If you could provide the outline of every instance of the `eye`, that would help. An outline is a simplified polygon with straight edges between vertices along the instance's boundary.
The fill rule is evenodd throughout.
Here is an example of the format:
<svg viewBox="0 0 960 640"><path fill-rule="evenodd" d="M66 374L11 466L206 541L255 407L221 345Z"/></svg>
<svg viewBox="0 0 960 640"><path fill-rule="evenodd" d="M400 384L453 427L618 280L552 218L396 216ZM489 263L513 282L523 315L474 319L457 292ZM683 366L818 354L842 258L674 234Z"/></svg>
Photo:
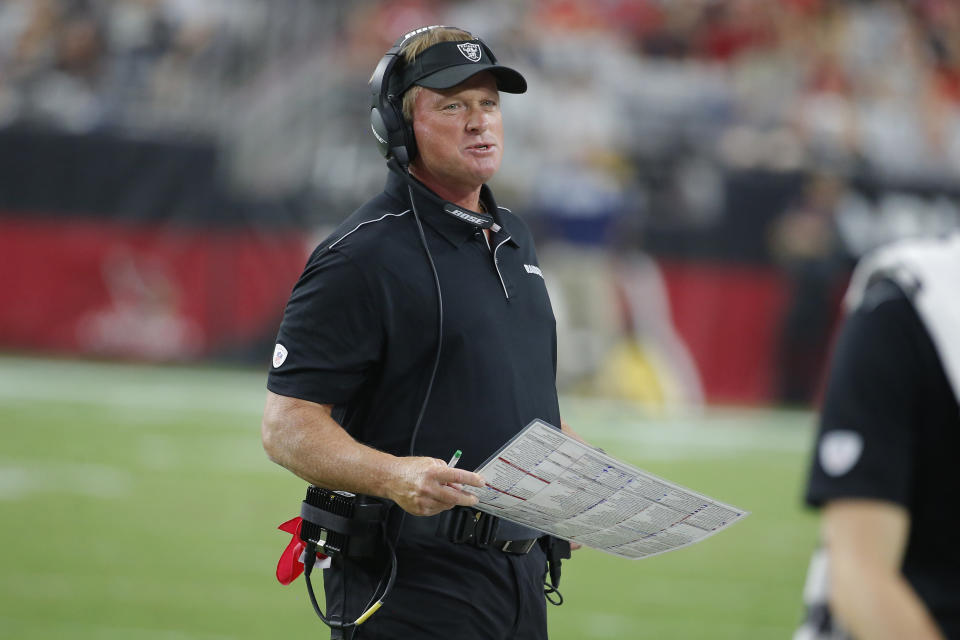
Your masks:
<svg viewBox="0 0 960 640"><path fill-rule="evenodd" d="M457 104L459 103L451 103L444 106L443 109L451 111L457 109L459 105Z"/></svg>

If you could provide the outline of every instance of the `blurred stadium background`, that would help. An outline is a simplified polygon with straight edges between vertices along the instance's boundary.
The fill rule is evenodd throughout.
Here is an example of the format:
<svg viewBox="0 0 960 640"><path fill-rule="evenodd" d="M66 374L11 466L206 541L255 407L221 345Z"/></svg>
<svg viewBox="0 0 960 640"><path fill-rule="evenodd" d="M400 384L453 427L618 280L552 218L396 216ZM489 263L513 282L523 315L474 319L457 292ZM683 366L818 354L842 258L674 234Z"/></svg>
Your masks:
<svg viewBox="0 0 960 640"><path fill-rule="evenodd" d="M0 4L0 257L0 522L0 636L14 638L249 638L321 632L299 584L282 589L273 579L273 565L287 539L273 527L295 514L303 483L270 464L258 446L265 373L284 302L312 247L337 222L382 186L385 170L368 133L366 81L383 52L408 27L437 23L459 25L480 35L531 83L528 95L504 97L507 156L493 184L502 203L523 214L535 232L558 323L564 416L585 436L637 465L754 512L745 522L693 548L633 564L587 550L564 566L565 605L550 612L553 638L783 638L797 625L805 563L816 539L816 519L799 505L817 397L849 270L862 253L893 238L938 233L960 224L960 5L949 0L541 0L521 1L140 0L6 0Z"/></svg>

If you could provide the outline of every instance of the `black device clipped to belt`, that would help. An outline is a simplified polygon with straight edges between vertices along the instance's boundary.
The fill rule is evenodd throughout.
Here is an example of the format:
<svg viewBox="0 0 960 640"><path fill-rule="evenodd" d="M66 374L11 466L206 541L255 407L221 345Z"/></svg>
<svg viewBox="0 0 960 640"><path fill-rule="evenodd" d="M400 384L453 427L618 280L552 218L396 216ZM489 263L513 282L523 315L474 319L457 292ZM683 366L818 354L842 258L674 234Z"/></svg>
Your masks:
<svg viewBox="0 0 960 640"><path fill-rule="evenodd" d="M378 610L394 584L397 568L397 561L394 546L385 531L386 514L389 507L385 501L367 496L319 488L312 485L307 488L306 498L301 505L302 526L299 535L306 545L304 556L304 575L310 599L314 609L321 621L332 628L348 629L360 625ZM390 575L382 594L374 603L380 591L379 583L364 611L354 622L330 621L320 608L312 585L311 576L314 565L313 559L318 550L332 557L371 558L385 541L389 549L391 558Z"/></svg>
<svg viewBox="0 0 960 640"><path fill-rule="evenodd" d="M341 555L354 558L371 557L378 548L386 506L382 500L347 492L322 489L312 485L307 488L306 498L301 505L301 515L303 522L300 538L306 542L314 541L322 552L330 556Z"/></svg>

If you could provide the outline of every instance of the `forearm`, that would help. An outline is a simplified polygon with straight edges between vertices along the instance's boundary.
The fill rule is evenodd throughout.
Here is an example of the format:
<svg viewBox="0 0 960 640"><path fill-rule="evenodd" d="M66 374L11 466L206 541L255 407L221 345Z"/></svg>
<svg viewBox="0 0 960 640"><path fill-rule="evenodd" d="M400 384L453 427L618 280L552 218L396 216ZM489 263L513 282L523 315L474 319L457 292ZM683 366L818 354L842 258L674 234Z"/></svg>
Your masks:
<svg viewBox="0 0 960 640"><path fill-rule="evenodd" d="M395 502L403 509L416 515L432 515L457 505L470 506L476 504L477 498L459 489L459 485L484 486L483 477L464 469L450 468L441 460L428 457L399 457L374 449L355 440L331 417L331 407L268 392L262 427L263 446L270 459L312 484L322 487L387 498Z"/></svg>
<svg viewBox="0 0 960 640"><path fill-rule="evenodd" d="M832 557L831 566L834 576L832 586L831 607L846 630L855 638L867 638L881 640L896 640L906 638L914 640L944 640L943 636L923 603L907 581L899 574L883 573L864 567L857 566L855 560L835 562Z"/></svg>
<svg viewBox="0 0 960 640"><path fill-rule="evenodd" d="M395 456L372 448L356 441L331 417L329 405L315 405L318 409L277 396L268 402L264 417L263 440L264 448L270 459L315 486L389 498L397 460Z"/></svg>
<svg viewBox="0 0 960 640"><path fill-rule="evenodd" d="M823 534L829 556L831 607L845 628L856 638L883 639L940 640L944 639L926 607L900 572L910 528L910 515L904 507L890 502L867 499L838 499L827 504L824 514Z"/></svg>

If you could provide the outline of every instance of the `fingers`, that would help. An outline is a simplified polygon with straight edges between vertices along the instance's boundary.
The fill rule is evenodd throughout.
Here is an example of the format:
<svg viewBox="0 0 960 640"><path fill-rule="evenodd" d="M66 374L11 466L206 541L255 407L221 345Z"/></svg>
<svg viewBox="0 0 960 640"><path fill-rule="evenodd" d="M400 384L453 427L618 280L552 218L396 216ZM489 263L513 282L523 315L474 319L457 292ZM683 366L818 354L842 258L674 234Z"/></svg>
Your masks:
<svg viewBox="0 0 960 640"><path fill-rule="evenodd" d="M451 468L444 465L442 469L438 469L436 476L438 481L445 484L463 484L480 488L486 485L483 477L478 474L462 469Z"/></svg>
<svg viewBox="0 0 960 640"><path fill-rule="evenodd" d="M448 508L455 506L473 506L479 501L475 496L461 489L463 485L484 487L483 478L476 474L464 471L459 474L451 474L456 469L444 468L426 479L422 488L425 495Z"/></svg>
<svg viewBox="0 0 960 640"><path fill-rule="evenodd" d="M441 487L435 495L420 497L400 506L414 515L427 516L437 514L456 506L474 506L479 501L475 496L455 489L451 487Z"/></svg>
<svg viewBox="0 0 960 640"><path fill-rule="evenodd" d="M469 493L450 486L441 487L443 494L443 498L437 501L447 505L449 505L445 508L456 506L474 506L478 501L477 497Z"/></svg>

